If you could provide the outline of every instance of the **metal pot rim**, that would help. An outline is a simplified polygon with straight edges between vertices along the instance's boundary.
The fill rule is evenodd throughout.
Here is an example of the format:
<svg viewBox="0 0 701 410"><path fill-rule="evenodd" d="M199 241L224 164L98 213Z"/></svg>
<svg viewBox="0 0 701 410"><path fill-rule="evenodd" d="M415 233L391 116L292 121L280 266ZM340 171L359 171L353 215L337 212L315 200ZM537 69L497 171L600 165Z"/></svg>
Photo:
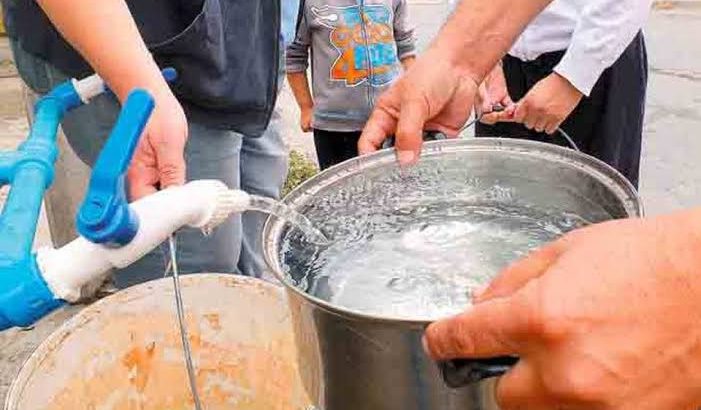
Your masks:
<svg viewBox="0 0 701 410"><path fill-rule="evenodd" d="M644 213L641 200L634 186L619 172L601 160L580 152L552 144L512 138L473 138L445 140L423 143L422 158L437 156L444 152L487 151L500 151L538 157L576 167L589 174L613 191L623 203L630 217L641 217ZM396 317L372 315L345 308L331 303L304 292L292 283L280 267L278 251L280 238L287 224L279 218L270 215L265 224L262 235L264 259L275 276L288 290L328 312L352 319L421 327L428 325L431 320L411 319ZM396 163L394 149L385 149L372 154L355 158L334 166L314 176L297 187L281 201L286 204L303 204L316 194L335 182L366 169Z"/></svg>

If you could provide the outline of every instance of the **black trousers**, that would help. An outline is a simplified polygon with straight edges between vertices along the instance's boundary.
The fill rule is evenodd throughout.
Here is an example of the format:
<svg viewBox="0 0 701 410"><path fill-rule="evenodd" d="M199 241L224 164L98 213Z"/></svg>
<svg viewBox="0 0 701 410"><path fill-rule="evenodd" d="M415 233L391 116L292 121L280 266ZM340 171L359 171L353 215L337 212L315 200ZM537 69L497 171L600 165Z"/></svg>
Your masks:
<svg viewBox="0 0 701 410"><path fill-rule="evenodd" d="M640 159L648 70L646 47L642 33L640 32L617 61L604 72L596 84L589 97L585 97L561 126L575 141L582 151L607 163L623 174L634 186L638 186ZM551 74L564 54L564 51L545 54L534 61L524 62L508 55L504 58L503 65L509 93L514 101L520 100L537 82ZM556 143L565 146L566 142L557 133L551 136L526 129L522 124L508 123L499 123L494 125L478 124L476 128L476 136L481 137L509 137Z"/></svg>
<svg viewBox="0 0 701 410"><path fill-rule="evenodd" d="M329 131L314 129L314 139L318 160L321 170L323 170L337 164L357 156L358 154L357 144L361 135L361 131L349 132L343 132Z"/></svg>

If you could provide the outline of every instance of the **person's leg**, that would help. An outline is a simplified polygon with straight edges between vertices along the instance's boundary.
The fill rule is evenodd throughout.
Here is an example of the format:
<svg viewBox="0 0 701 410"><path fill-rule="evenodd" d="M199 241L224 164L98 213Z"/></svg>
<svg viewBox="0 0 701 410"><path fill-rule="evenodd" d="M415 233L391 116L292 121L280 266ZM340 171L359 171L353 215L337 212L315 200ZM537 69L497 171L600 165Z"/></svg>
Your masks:
<svg viewBox="0 0 701 410"><path fill-rule="evenodd" d="M357 156L357 143L360 136L361 132L340 132L314 129L314 138L318 161L321 170L324 170L332 166Z"/></svg>
<svg viewBox="0 0 701 410"><path fill-rule="evenodd" d="M602 113L593 128L592 140L586 152L614 167L626 177L636 188L638 184L648 72L648 62L644 38L641 32L633 41L617 61L605 74L605 86Z"/></svg>
<svg viewBox="0 0 701 410"><path fill-rule="evenodd" d="M313 129L315 148L320 169L323 170L341 161L342 156L339 147L339 133L331 131L317 129Z"/></svg>
<svg viewBox="0 0 701 410"><path fill-rule="evenodd" d="M205 236L199 229L183 228L176 234L178 263L181 274L200 273L238 273L237 264L241 247L241 215L232 215L227 221L215 229L210 236ZM239 173L242 138L240 134L224 130L214 130L198 124L189 123L189 137L186 150L187 180L214 179L222 181L231 189L237 189L240 185ZM167 243L163 243L160 247L130 266L117 272L114 279L115 283L120 289L151 280L163 277L168 255Z"/></svg>
<svg viewBox="0 0 701 410"><path fill-rule="evenodd" d="M358 142L363 131L352 132L344 133L342 141L342 145L341 160L339 163L356 157L358 156Z"/></svg>
<svg viewBox="0 0 701 410"><path fill-rule="evenodd" d="M288 151L282 135L282 119L279 111L276 107L266 132L259 138L244 137L241 150L240 174L241 178L241 189L251 194L278 199L288 171ZM257 212L245 212L241 217L243 231L240 256L238 262L238 269L241 274L254 277L264 277L265 265L262 254L262 229L268 215Z"/></svg>

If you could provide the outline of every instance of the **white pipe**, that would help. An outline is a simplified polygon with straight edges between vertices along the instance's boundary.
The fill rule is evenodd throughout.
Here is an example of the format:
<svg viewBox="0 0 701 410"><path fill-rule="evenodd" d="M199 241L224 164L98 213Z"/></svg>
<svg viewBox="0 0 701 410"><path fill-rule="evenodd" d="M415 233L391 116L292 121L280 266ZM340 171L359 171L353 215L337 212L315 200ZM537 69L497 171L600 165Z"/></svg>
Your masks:
<svg viewBox="0 0 701 410"><path fill-rule="evenodd" d="M207 229L214 228L226 219L230 214L243 212L249 207L250 197L244 191L230 190L220 181L204 180L189 183L183 186L166 189L135 202L130 205L139 217L139 229L134 239L126 246L117 248L92 243L81 237L59 249L43 248L37 252L37 261L44 278L56 297L71 302L77 301L83 285L104 277L111 268L123 268L138 260L168 238L172 233L185 226Z"/></svg>
<svg viewBox="0 0 701 410"><path fill-rule="evenodd" d="M106 89L104 80L99 75L95 74L80 80L73 79L72 83L83 104L88 104L91 99L103 93Z"/></svg>

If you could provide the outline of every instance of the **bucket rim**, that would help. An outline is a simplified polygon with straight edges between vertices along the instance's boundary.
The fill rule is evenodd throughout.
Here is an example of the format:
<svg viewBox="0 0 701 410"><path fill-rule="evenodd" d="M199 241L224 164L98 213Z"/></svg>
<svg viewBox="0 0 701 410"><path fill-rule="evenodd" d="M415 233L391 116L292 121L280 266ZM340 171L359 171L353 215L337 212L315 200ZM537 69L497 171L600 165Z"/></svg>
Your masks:
<svg viewBox="0 0 701 410"><path fill-rule="evenodd" d="M549 143L513 138L495 138L450 139L423 143L421 158L432 157L445 153L492 151L498 151L539 157L545 159L554 160L577 167L592 176L610 189L619 198L627 213L627 218L644 217L642 200L637 190L620 172L601 160L579 151ZM288 223L272 215L266 221L262 233L263 255L269 269L288 292L330 313L355 320L424 328L435 320L417 319L370 314L343 307L309 294L293 284L281 267L278 251L280 239ZM354 158L328 168L302 183L283 198L281 202L286 205L300 205L333 183L372 167L396 164L394 147Z"/></svg>

